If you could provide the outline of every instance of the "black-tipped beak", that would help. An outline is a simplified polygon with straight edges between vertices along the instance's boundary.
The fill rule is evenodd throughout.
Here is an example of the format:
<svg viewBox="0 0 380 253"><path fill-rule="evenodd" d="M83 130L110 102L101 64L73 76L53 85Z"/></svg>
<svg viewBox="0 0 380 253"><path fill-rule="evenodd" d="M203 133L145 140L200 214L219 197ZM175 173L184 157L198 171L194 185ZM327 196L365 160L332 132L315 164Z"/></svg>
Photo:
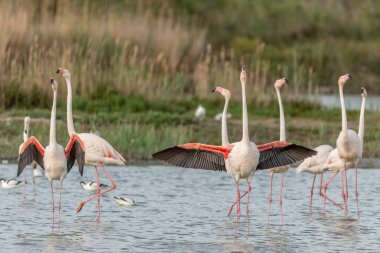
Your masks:
<svg viewBox="0 0 380 253"><path fill-rule="evenodd" d="M216 88L213 88L211 92L215 92Z"/></svg>
<svg viewBox="0 0 380 253"><path fill-rule="evenodd" d="M351 79L352 81L352 77L349 73L348 75L349 79Z"/></svg>
<svg viewBox="0 0 380 253"><path fill-rule="evenodd" d="M51 78L50 81L51 86L54 82L54 79Z"/></svg>
<svg viewBox="0 0 380 253"><path fill-rule="evenodd" d="M56 74L59 74L60 73L60 69L57 69Z"/></svg>
<svg viewBox="0 0 380 253"><path fill-rule="evenodd" d="M289 82L287 78L284 78L285 82L285 84L287 84L288 86Z"/></svg>
<svg viewBox="0 0 380 253"><path fill-rule="evenodd" d="M243 65L242 67L242 71L246 71L246 65Z"/></svg>

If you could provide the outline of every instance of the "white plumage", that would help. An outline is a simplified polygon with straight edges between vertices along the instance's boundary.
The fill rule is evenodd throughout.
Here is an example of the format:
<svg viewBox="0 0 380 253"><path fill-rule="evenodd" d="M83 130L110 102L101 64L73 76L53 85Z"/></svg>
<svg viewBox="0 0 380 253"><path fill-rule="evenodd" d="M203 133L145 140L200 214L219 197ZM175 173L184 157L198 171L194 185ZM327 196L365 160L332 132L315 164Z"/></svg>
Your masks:
<svg viewBox="0 0 380 253"><path fill-rule="evenodd" d="M137 203L135 201L126 197L122 196L114 196L115 199L118 204L124 206L133 206Z"/></svg>
<svg viewBox="0 0 380 253"><path fill-rule="evenodd" d="M194 114L195 118L200 119L198 120L203 120L205 118L206 114L206 110L202 105L198 105L197 109L196 109Z"/></svg>
<svg viewBox="0 0 380 253"><path fill-rule="evenodd" d="M297 173L305 172L313 174L322 174L326 168L326 164L325 164L330 154L333 150L333 149L334 148L329 145L321 145L317 147L313 150L317 151L317 155L308 158L303 161L296 169Z"/></svg>
<svg viewBox="0 0 380 253"><path fill-rule="evenodd" d="M22 186L26 184L26 181L21 181L13 179L7 180L2 178L1 180L0 178L0 181L2 188L7 189L12 189Z"/></svg>
<svg viewBox="0 0 380 253"><path fill-rule="evenodd" d="M92 181L85 183L87 182L81 181L80 183L84 190L91 191L96 191L98 188L98 184L96 182ZM100 184L101 189L103 187L108 187L108 185L102 184Z"/></svg>

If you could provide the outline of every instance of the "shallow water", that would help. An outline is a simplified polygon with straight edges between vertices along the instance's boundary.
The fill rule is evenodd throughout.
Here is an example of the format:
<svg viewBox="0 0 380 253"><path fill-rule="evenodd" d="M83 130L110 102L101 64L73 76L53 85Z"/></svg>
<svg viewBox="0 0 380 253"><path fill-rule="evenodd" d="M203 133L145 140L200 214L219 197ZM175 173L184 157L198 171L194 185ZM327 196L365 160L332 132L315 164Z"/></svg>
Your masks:
<svg viewBox="0 0 380 253"><path fill-rule="evenodd" d="M310 97L310 100L316 102L322 106L322 107L331 109L332 108L341 108L339 95L337 94L335 95L319 95L314 97ZM345 95L345 100L346 108L349 110L360 110L361 106L362 100L361 96L359 94L357 95ZM376 111L380 111L380 96L373 96L369 95L366 100L366 110Z"/></svg>
<svg viewBox="0 0 380 253"><path fill-rule="evenodd" d="M314 192L313 213L309 213L309 193L313 175L305 174L296 175L292 168L286 175L284 193L284 224L281 225L278 206L279 176L275 174L274 181L271 225L267 225L267 202L269 183L268 172L258 171L252 181L253 190L251 196L251 218L248 225L245 215L245 202L242 206L242 216L237 224L234 212L231 218L227 217L227 209L236 196L234 181L229 175L223 173L160 166L118 167L108 167L110 173L116 181L118 188L101 199L102 213L100 225L96 221L96 199L85 206L80 214L75 213L76 205L91 194L81 189L79 174L75 166L64 182L60 231L51 232L51 201L49 184L46 178L37 178L37 194L33 195L33 187L31 179L31 170L27 171L29 181L24 191L23 187L12 190L0 189L0 197L2 204L0 211L0 231L2 239L1 251L18 252L61 252L65 251L118 252L122 251L141 252L153 251L158 252L247 252L257 251L276 252L334 251L338 250L353 252L360 250L369 251L378 251L380 246L380 184L380 170L370 169L359 169L360 217L358 221L353 189L353 171L349 171L349 214L346 218L339 209L328 203L326 212L323 211L323 200L317 195L318 191L317 185ZM131 207L121 207L113 199L113 195L125 195L135 200L138 205ZM341 203L339 183L341 178L337 176L328 192L333 199ZM16 165L0 165L0 177L10 178L16 174ZM88 181L94 180L94 170L87 166L83 180ZM246 182L241 182L241 191L246 190ZM102 183L109 183L103 178Z"/></svg>

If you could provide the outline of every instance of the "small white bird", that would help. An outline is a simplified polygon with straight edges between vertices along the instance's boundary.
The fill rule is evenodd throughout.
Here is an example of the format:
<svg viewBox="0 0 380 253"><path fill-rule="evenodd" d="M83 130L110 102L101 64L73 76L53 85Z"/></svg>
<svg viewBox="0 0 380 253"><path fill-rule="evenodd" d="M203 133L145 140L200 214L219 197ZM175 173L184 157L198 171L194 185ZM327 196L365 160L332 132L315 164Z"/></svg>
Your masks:
<svg viewBox="0 0 380 253"><path fill-rule="evenodd" d="M205 118L206 114L206 110L202 105L198 105L197 109L196 109L194 114L195 118L200 119L198 120L203 120Z"/></svg>
<svg viewBox="0 0 380 253"><path fill-rule="evenodd" d="M80 182L80 183L84 190L91 191L96 191L98 187L98 184L96 182L92 181L86 183L83 181ZM101 183L100 186L101 188L108 187L108 185L104 184Z"/></svg>
<svg viewBox="0 0 380 253"><path fill-rule="evenodd" d="M116 201L119 205L126 206L133 206L137 203L135 201L126 197L120 196L115 196L113 197L117 200Z"/></svg>
<svg viewBox="0 0 380 253"><path fill-rule="evenodd" d="M28 182L24 181L20 181L13 179L7 180L3 178L1 178L0 181L2 188L7 189L13 189L24 185Z"/></svg>
<svg viewBox="0 0 380 253"><path fill-rule="evenodd" d="M219 113L215 115L214 118L216 121L221 121L223 116L223 113ZM226 119L230 119L232 117L231 113L227 113L226 115Z"/></svg>

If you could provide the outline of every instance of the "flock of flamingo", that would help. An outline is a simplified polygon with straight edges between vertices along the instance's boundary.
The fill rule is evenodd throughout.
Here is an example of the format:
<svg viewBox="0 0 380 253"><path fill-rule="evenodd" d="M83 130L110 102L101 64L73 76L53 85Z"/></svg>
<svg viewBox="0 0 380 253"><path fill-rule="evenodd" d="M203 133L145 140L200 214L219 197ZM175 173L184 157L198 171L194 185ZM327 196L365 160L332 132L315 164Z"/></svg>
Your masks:
<svg viewBox="0 0 380 253"><path fill-rule="evenodd" d="M246 214L249 218L249 198L251 190L251 180L256 170L268 170L270 177L270 190L268 202L268 225L272 201L272 185L274 173L281 174L280 203L281 223L283 219L282 200L284 178L290 164L304 160L297 168L297 172L306 172L314 174L310 195L310 212L312 208L313 192L316 175L321 174L320 189L320 194L324 199L324 208L328 200L339 208L347 215L348 186L346 169L355 168L356 203L358 212L357 166L363 150L364 122L365 101L367 94L366 90L362 88L362 105L360 114L359 133L347 128L347 118L343 93L343 88L347 81L352 77L348 74L341 76L338 81L340 96L342 116L342 129L337 139L335 149L328 145L317 146L314 150L287 141L284 111L280 90L289 81L285 78L278 79L274 85L278 98L280 117L280 140L258 145L249 139L246 93L247 79L244 65L240 75L242 91L242 137L241 141L230 143L228 135L227 123L228 115L228 107L231 96L230 90L217 86L213 91L219 93L226 99L221 117L221 146L199 143L187 143L167 148L153 154L153 158L160 160L175 166L216 171L225 171L233 176L236 184L236 200L227 211L229 216L235 207L237 220L241 215L240 204L242 198L247 197ZM106 140L93 133L76 133L73 120L71 75L67 69L59 68L56 72L65 79L67 87L67 125L69 137L69 141L65 148L56 141L57 82L53 79L49 79L53 92L53 102L51 114L49 144L45 147L34 137L29 137L29 128L30 118L26 117L24 123L24 142L20 145L17 176L21 175L27 165L32 164L34 181L34 176L41 176L37 164L43 169L50 183L52 202L52 222L54 226L56 204L54 200L53 181L59 179L58 223L60 223L60 217L62 185L65 177L70 171L76 161L81 175L83 175L84 165L93 165L95 170L96 182L87 183L80 182L84 189L98 191L94 195L79 203L76 211L80 212L85 204L93 199L97 198L97 220L100 220L100 197L116 188L116 184L103 165L124 165L126 161ZM327 187L340 171L341 179L343 206L337 203L327 196ZM1 179L0 183L5 188L11 188L16 185L23 184L23 181ZM111 187L100 183L98 168L99 166L110 182ZM240 194L239 185L240 179L246 179L249 188L244 194ZM323 186L323 174L327 171L334 171L332 176ZM121 197L116 197L116 202L134 204L134 201Z"/></svg>

